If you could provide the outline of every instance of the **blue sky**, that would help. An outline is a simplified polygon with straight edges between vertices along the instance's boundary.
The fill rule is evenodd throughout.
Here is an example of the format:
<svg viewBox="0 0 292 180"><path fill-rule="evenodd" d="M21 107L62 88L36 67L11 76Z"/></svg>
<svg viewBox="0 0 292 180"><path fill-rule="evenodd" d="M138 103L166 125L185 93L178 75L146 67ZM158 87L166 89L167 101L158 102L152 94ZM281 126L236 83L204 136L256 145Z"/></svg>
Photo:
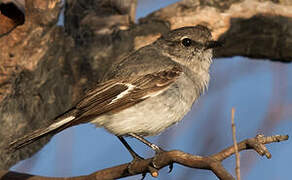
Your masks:
<svg viewBox="0 0 292 180"><path fill-rule="evenodd" d="M232 144L232 139L230 117L232 107L236 108L235 119L237 127L237 140L253 137L258 133L262 133L266 135L285 134L291 134L292 116L292 98L291 94L292 86L292 64L286 64L262 60L252 60L242 57L234 57L223 59L215 59L211 69L211 80L208 92L202 96L182 122L169 129L159 136L149 138L149 140L160 145L166 149L178 149L198 155L206 155L214 153ZM75 176L88 174L97 170L131 161L131 156L121 144L118 139L104 130L87 124L68 129L58 134L39 152L29 159L21 162L12 168L13 170L47 176ZM261 179L269 180L286 179L291 178L292 174L290 169L292 160L291 151L292 145L291 141L267 145L272 154L272 159L268 160L251 151L241 153L241 164L242 178L246 180ZM196 170L176 165L172 173L167 175L167 169L162 170L158 179L214 179L214 175L210 171ZM139 2L137 10L137 18L142 17L151 12L176 1L150 0L145 4ZM144 157L150 157L154 153L138 141L130 139L129 143ZM224 161L224 165L230 172L234 171L235 158L230 158ZM127 179L137 179L137 176L126 178ZM152 179L148 174L146 179Z"/></svg>

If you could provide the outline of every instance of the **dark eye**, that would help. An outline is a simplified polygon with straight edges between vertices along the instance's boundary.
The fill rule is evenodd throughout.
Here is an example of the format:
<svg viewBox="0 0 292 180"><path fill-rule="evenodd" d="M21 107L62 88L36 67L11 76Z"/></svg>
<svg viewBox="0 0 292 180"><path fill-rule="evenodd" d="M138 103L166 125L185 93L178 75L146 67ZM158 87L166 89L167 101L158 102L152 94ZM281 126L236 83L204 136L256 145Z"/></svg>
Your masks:
<svg viewBox="0 0 292 180"><path fill-rule="evenodd" d="M187 47L191 46L192 42L192 40L188 38L184 38L182 41L182 44L186 47Z"/></svg>

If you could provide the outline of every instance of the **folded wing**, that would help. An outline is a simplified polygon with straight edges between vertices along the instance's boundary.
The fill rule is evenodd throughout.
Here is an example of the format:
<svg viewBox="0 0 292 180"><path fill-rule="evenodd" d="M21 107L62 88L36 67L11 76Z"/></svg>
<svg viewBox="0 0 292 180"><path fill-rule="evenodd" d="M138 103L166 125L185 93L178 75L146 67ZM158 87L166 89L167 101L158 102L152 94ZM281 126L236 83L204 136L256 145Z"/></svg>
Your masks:
<svg viewBox="0 0 292 180"><path fill-rule="evenodd" d="M106 113L115 113L134 105L146 99L159 94L163 92L181 75L182 71L179 67L173 65L173 67L154 73L143 75L124 78L116 78L100 84L92 90L87 93L77 104L68 111L56 118L56 121L46 128L36 130L29 134L17 139L11 143L8 148L10 150L16 150L35 141L48 134L55 134L69 127L83 123L90 122L91 119Z"/></svg>

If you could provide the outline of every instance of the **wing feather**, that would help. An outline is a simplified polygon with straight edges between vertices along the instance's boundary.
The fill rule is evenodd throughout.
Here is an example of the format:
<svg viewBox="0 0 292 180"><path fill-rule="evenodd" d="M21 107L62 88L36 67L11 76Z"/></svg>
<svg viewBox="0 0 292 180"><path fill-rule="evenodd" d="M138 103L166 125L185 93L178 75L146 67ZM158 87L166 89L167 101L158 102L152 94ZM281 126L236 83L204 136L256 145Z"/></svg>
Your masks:
<svg viewBox="0 0 292 180"><path fill-rule="evenodd" d="M131 77L123 79L119 78L106 82L99 87L91 91L77 104L76 108L78 111L78 116L76 116L80 118L91 117L95 117L105 113L114 113L122 110L126 108L134 105L150 97L158 94L163 92L168 87L179 77L183 70L175 65L174 67L157 72L149 74L139 76L135 77ZM122 97L116 98L123 93ZM129 89L131 85L131 89Z"/></svg>
<svg viewBox="0 0 292 180"><path fill-rule="evenodd" d="M126 78L117 78L98 85L96 88L88 92L77 104L77 105L56 118L56 121L48 127L34 131L26 136L19 138L9 144L8 150L13 151L31 143L48 134L54 134L69 127L83 123L89 122L93 118L106 113L115 113L132 106L150 97L163 92L179 77L182 71L181 69L175 66L175 67L154 73Z"/></svg>

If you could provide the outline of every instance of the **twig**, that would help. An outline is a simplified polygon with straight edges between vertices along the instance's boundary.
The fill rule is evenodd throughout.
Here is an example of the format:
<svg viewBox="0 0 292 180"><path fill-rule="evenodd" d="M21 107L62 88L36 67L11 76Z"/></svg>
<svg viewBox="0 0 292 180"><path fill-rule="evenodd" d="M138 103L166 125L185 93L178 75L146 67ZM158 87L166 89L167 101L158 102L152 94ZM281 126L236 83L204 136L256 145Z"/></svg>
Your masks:
<svg viewBox="0 0 292 180"><path fill-rule="evenodd" d="M232 108L231 115L232 132L233 138L233 142L235 151L236 161L236 168L235 168L237 180L240 180L241 179L240 170L240 155L238 151L238 149L236 137L236 127L234 121L235 108Z"/></svg>
<svg viewBox="0 0 292 180"><path fill-rule="evenodd" d="M158 154L155 158L155 164L158 170L162 168L170 165L173 163L177 163L191 168L211 170L219 179L224 180L234 180L233 176L222 166L222 161L235 153L235 149L233 145L220 152L210 156L205 157L189 154L178 150L168 151ZM151 165L154 158L155 157L147 159L141 160L134 163L129 163L124 164L109 168L98 171L89 175L85 176L66 178L51 178L18 173L9 171L0 171L0 180L7 180L11 179L24 180L77 180L97 180L114 179L140 174L147 173L149 170L149 165ZM270 136L266 137L262 135L258 135L254 138L250 138L245 140L238 143L238 151L253 149L257 152L262 156L265 155L269 158L271 158L271 154L268 151L264 144L268 144L274 142L278 142L288 140L288 135L280 135ZM131 174L128 170L129 164L131 164Z"/></svg>

